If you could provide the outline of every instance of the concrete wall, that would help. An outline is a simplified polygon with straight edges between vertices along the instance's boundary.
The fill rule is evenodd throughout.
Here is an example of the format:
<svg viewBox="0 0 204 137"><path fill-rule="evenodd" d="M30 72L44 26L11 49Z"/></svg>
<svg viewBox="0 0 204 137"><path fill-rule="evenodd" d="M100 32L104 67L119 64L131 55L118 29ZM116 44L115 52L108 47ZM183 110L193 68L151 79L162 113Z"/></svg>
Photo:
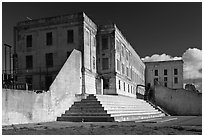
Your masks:
<svg viewBox="0 0 204 137"><path fill-rule="evenodd" d="M58 74L50 87L50 91L38 94L32 91L14 90L2 89L2 125L16 124L31 123L40 122L55 121L57 117L61 115L66 110L70 107L77 98L74 96L81 93L81 53L74 49L70 56L65 63Z"/></svg>
<svg viewBox="0 0 204 137"><path fill-rule="evenodd" d="M155 100L156 104L168 112L169 114L174 115L202 115L202 94L194 91L189 91L182 89L174 90L158 85L156 85L155 88Z"/></svg>

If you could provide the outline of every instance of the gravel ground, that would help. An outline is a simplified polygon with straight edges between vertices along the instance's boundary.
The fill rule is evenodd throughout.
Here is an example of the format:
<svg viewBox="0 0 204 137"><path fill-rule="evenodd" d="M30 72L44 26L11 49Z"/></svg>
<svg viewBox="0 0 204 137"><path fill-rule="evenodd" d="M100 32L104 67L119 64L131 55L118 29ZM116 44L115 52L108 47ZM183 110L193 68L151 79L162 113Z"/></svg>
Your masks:
<svg viewBox="0 0 204 137"><path fill-rule="evenodd" d="M2 134L5 135L201 135L202 133L202 117L190 116L184 116L182 117L168 117L152 119L147 121L142 121L120 122L50 122L42 123L22 124L16 125L2 126Z"/></svg>

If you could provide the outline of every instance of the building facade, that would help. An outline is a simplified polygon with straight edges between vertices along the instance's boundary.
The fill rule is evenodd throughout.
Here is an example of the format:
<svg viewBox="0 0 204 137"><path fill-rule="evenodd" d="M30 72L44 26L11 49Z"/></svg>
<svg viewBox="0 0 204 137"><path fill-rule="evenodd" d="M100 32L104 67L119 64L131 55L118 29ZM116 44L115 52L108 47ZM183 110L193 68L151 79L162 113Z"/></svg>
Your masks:
<svg viewBox="0 0 204 137"><path fill-rule="evenodd" d="M170 61L165 61L149 62L145 62L146 67L145 72L145 83L146 87L149 83L152 87L153 86L155 85L155 81L157 81L164 86L169 88L176 89L183 88L183 61L181 60L174 60Z"/></svg>
<svg viewBox="0 0 204 137"><path fill-rule="evenodd" d="M95 23L88 17L82 12L80 13L58 16L20 22L14 27L14 37L15 35L14 44L14 52L16 56L14 66L14 73L17 77L17 82L28 83L31 89L42 89L47 90L69 56L73 49L81 50L82 56L82 84L83 92L95 92L96 88L95 82L96 72L96 39L97 27Z"/></svg>
<svg viewBox="0 0 204 137"><path fill-rule="evenodd" d="M115 24L110 24L112 25L106 25L100 26L98 27L97 40L97 71L98 75L103 81L103 94L117 94L135 97L137 91L138 92L144 92L144 88L142 87L137 86L140 85L144 85L145 83L144 76L145 66L138 55L135 51L130 44L122 34Z"/></svg>
<svg viewBox="0 0 204 137"><path fill-rule="evenodd" d="M15 74L17 77L17 82L28 83L31 90L32 89L48 90L53 81L74 48L82 52L82 67L81 69L82 77L81 89L83 93L94 94L117 94L135 97L137 92L141 92L144 93L144 88L137 85L145 85L144 74L145 66L138 55L120 31L115 24L98 26L88 17L83 13L79 13L59 16L39 19L20 22L15 26L14 30L15 40L14 39L15 45L14 52L16 56L14 66L15 70Z"/></svg>

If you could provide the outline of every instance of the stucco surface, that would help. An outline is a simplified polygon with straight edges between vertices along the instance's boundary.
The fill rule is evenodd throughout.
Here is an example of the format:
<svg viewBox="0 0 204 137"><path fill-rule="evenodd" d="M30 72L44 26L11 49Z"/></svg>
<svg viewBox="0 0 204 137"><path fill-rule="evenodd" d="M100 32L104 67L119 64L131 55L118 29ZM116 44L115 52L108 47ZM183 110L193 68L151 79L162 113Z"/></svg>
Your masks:
<svg viewBox="0 0 204 137"><path fill-rule="evenodd" d="M189 91L182 89L173 90L159 85L156 85L155 88L155 98L156 104L163 108L165 110L172 115L202 115L202 94L194 91Z"/></svg>
<svg viewBox="0 0 204 137"><path fill-rule="evenodd" d="M29 123L40 122L55 121L57 117L61 115L65 110L69 108L76 99L75 94L81 93L80 85L81 81L81 53L75 49L65 63L58 74L50 87L49 91L38 94L33 91L18 90L2 89L2 125L18 124Z"/></svg>

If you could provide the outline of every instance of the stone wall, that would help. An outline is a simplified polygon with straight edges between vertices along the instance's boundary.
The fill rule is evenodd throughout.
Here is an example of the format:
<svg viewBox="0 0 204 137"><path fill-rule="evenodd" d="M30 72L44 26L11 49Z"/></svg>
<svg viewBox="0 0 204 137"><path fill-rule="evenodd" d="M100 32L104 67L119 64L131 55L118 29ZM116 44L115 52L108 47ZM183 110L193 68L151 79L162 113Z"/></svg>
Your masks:
<svg viewBox="0 0 204 137"><path fill-rule="evenodd" d="M194 91L189 91L182 89L173 90L159 85L156 85L155 88L155 100L156 104L168 112L169 114L174 115L202 115L202 94Z"/></svg>
<svg viewBox="0 0 204 137"><path fill-rule="evenodd" d="M2 89L2 124L5 125L15 124L32 123L40 122L55 121L57 117L61 115L66 110L70 107L77 98L74 96L81 93L81 53L74 49L70 56L65 63L58 74L50 87L50 91L38 94L35 91L18 90Z"/></svg>

